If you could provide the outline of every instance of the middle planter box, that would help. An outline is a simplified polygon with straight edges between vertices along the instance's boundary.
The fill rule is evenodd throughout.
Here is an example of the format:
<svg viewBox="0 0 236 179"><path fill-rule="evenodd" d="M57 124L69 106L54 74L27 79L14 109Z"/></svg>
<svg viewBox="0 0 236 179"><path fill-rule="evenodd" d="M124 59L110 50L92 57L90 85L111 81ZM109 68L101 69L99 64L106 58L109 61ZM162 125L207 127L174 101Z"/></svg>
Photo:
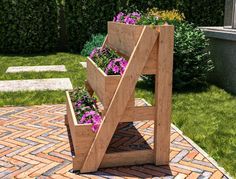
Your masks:
<svg viewBox="0 0 236 179"><path fill-rule="evenodd" d="M89 84L94 91L98 97L103 106L105 112L109 106L110 103L120 81L121 77L120 75L107 75L97 66L93 60L88 57L87 60L87 80ZM134 92L129 101L128 106L132 107L135 105L135 101Z"/></svg>

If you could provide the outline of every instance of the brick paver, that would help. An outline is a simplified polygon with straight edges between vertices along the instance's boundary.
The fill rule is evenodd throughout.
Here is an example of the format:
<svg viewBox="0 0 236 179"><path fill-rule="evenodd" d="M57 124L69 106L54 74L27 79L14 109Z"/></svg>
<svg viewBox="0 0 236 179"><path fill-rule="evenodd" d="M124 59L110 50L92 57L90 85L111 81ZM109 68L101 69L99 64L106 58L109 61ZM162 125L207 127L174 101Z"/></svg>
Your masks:
<svg viewBox="0 0 236 179"><path fill-rule="evenodd" d="M0 178L53 178L57 179L64 178L188 178L192 179L197 178L210 178L214 179L221 178L229 178L223 173L224 171L216 166L214 162L210 159L193 144L185 137L173 126L171 132L171 142L170 165L158 167L150 164L139 166L121 167L101 169L97 172L88 174L83 174L73 173L71 159L71 150L68 135L68 130L64 123L65 105L41 105L43 106L23 107L8 107L0 108ZM147 121L142 122L124 123L120 124L107 152L130 150L136 150L153 147L153 122Z"/></svg>

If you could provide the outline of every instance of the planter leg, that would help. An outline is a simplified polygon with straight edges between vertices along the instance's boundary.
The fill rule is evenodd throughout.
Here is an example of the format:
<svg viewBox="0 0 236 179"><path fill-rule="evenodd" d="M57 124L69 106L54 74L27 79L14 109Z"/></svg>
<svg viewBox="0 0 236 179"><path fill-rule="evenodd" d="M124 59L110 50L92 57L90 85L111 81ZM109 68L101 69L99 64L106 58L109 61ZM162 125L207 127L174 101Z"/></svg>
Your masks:
<svg viewBox="0 0 236 179"><path fill-rule="evenodd" d="M68 118L66 114L64 117L64 119L65 125L68 126L69 125L68 122Z"/></svg>

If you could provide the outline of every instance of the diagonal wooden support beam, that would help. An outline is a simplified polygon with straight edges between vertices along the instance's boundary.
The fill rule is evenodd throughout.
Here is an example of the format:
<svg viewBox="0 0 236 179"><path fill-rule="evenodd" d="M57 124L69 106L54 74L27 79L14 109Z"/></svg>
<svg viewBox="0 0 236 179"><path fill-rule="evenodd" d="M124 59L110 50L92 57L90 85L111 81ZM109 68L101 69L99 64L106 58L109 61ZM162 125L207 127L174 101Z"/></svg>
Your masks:
<svg viewBox="0 0 236 179"><path fill-rule="evenodd" d="M110 105L105 116L98 132L82 167L80 171L82 173L91 172L96 171L99 167L113 135L118 124L120 122L129 100L134 90L139 77L140 76L147 61L150 53L158 37L158 31L154 30L150 27L144 25L142 32L138 41L132 53L127 67L120 81L117 89L114 95Z"/></svg>

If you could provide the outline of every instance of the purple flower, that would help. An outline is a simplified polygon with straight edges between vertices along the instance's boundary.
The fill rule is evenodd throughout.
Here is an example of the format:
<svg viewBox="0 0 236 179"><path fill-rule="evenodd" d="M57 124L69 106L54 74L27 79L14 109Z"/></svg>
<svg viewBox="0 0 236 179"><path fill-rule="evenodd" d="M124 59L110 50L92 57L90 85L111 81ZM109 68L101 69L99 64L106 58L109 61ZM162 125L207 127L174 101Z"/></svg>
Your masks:
<svg viewBox="0 0 236 179"><path fill-rule="evenodd" d="M97 123L93 124L92 128L93 132L97 132L99 128L100 124L101 123Z"/></svg>
<svg viewBox="0 0 236 179"><path fill-rule="evenodd" d="M83 103L83 101L82 100L78 100L75 104L75 106L78 110L80 108Z"/></svg>
<svg viewBox="0 0 236 179"><path fill-rule="evenodd" d="M95 133L97 131L99 127L102 120L102 119L98 112L97 112L93 110L89 110L91 111L86 111L81 118L79 122L81 124L92 124L92 129Z"/></svg>
<svg viewBox="0 0 236 179"><path fill-rule="evenodd" d="M121 75L123 74L128 63L124 58L117 58L110 60L110 61L105 70L105 73L108 75Z"/></svg>
<svg viewBox="0 0 236 179"><path fill-rule="evenodd" d="M95 47L91 53L90 54L89 56L92 60L97 54L98 56L101 50L101 48L97 47L96 48Z"/></svg>
<svg viewBox="0 0 236 179"><path fill-rule="evenodd" d="M101 116L97 114L96 113L93 117L93 122L96 123L100 123L101 121Z"/></svg>
<svg viewBox="0 0 236 179"><path fill-rule="evenodd" d="M137 12L133 12L128 14L123 14L125 13L121 12L117 14L113 19L114 22L120 22L128 24L136 24L139 19L141 18L141 14Z"/></svg>
<svg viewBox="0 0 236 179"><path fill-rule="evenodd" d="M130 14L126 16L124 20L124 23L129 24L135 24L136 22L136 20L134 18L130 17Z"/></svg>
<svg viewBox="0 0 236 179"><path fill-rule="evenodd" d="M125 14L123 12L119 12L113 19L114 22L123 22L123 21Z"/></svg>
<svg viewBox="0 0 236 179"><path fill-rule="evenodd" d="M116 65L114 65L112 69L114 73L119 73L119 67Z"/></svg>

